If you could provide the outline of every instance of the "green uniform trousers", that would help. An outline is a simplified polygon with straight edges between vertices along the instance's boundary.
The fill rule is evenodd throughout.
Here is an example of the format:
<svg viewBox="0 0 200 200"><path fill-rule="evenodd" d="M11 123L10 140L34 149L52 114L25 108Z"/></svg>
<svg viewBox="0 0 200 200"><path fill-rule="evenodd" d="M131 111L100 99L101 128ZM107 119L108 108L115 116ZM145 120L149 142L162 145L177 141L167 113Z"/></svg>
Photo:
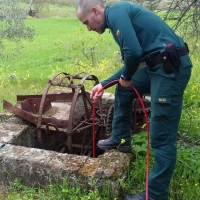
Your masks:
<svg viewBox="0 0 200 200"><path fill-rule="evenodd" d="M149 195L156 200L162 200L167 199L169 190L170 181L175 167L177 150L176 145L177 140L178 126L181 114L182 106L183 94L187 84L191 75L191 63L189 58L187 55L181 58L183 64L177 68L174 73L168 74L164 72L162 63L157 65L151 69L147 66L138 69L132 78L132 83L139 93L141 95L149 93L151 94L151 107L150 130L150 137L151 147L154 153L154 164L149 175ZM125 139L127 145L131 144L131 137L130 133L133 98L137 97L132 88L126 88L118 84L115 93L115 98L114 117L112 127L112 139L115 141L120 143L121 139Z"/></svg>

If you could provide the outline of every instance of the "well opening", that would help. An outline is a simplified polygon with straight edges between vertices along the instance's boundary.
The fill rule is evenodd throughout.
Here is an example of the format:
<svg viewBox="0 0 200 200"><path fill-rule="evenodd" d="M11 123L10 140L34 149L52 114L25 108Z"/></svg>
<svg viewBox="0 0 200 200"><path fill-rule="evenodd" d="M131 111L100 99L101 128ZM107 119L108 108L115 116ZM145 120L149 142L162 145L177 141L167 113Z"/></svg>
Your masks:
<svg viewBox="0 0 200 200"><path fill-rule="evenodd" d="M63 153L91 156L93 148L94 153L94 140L98 140L101 139L100 132L105 126L105 115L102 108L102 103L99 99L94 108L90 98L90 93L85 90L84 84L87 79L87 84L98 84L98 80L96 76L83 72L80 73L74 76L64 72L59 72L50 79L42 95L17 95L17 101L16 105L12 105L9 101L4 100L3 107L10 112L35 125L35 127L29 128L29 133L25 136L18 136L25 139L18 139L15 141L20 141L22 146L38 148L48 150L52 150ZM94 124L96 130L92 130ZM50 90L50 88L54 88L54 90ZM92 133L94 137L92 138Z"/></svg>
<svg viewBox="0 0 200 200"><path fill-rule="evenodd" d="M25 129L13 139L12 140L11 144L17 146L23 146L29 148L34 148L47 150L54 151L60 153L68 154L85 155L91 157L91 150L92 152L91 141L92 139L91 132L87 130L86 131L74 134L72 138L71 136L72 141L73 153L69 152L68 146L68 142L69 136L64 132L58 132L55 130L48 130L48 132L44 129L40 129L41 138L42 143L38 141L38 130L36 126L35 125L28 122L19 118L17 121L24 124L27 124L27 128ZM95 146L96 157L103 153L98 149ZM106 138L107 136L102 134L100 138ZM16 115L14 118L18 118ZM102 132L106 133L105 132L104 129Z"/></svg>

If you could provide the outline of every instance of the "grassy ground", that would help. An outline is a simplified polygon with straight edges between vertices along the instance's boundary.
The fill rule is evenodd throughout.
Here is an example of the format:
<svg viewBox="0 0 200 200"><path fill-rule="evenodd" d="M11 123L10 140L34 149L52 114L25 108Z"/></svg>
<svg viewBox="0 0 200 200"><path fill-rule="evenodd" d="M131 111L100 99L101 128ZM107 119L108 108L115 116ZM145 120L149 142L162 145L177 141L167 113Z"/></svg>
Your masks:
<svg viewBox="0 0 200 200"><path fill-rule="evenodd" d="M88 32L74 16L74 8L67 8L66 11L73 17L69 19L62 18L66 16L65 7L61 7L52 4L50 11L46 11L46 15L52 16L48 18L31 18L27 19L26 23L35 29L36 36L32 42L22 41L23 48L20 53L13 51L15 45L11 43L6 42L6 51L7 55L0 62L0 100L6 99L14 103L17 94L35 94L42 93L50 77L57 72L64 71L73 74L83 71L87 71L98 76L100 80L107 77L111 74L121 65L118 53L118 48L114 42L110 33L107 32L99 37L97 33ZM180 138L178 142L178 159L176 169L171 183L170 192L170 200L189 200L200 199L200 194L199 181L200 173L199 144L198 140L200 133L199 129L200 125L199 104L199 71L198 67L200 63L198 54L192 55L193 65L193 74L184 96L184 106L183 113L180 125ZM83 191L79 188L69 190L66 183L62 185L49 186L46 190L39 190L21 185L20 180L15 180L10 189L9 194L4 195L0 191L0 199L11 199L15 200L20 199L28 200L32 199L49 200L74 199L74 194L82 200L88 199L93 200L113 200L113 198L109 197L109 193L99 192L95 189L92 191ZM133 142L133 148L136 154L136 161L132 163L132 169L127 181L122 183L124 194L143 190L145 186L144 182L145 178L145 163L146 151L145 138L145 133L134 137ZM1 107L0 112L4 112Z"/></svg>

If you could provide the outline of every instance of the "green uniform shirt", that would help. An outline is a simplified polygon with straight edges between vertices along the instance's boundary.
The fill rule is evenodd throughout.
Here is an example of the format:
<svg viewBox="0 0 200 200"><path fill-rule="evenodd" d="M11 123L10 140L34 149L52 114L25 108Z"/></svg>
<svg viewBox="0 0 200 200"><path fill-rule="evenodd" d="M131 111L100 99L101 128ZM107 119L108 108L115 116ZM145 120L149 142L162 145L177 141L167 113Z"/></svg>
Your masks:
<svg viewBox="0 0 200 200"><path fill-rule="evenodd" d="M123 62L124 60L124 67L119 71L108 79L101 82L103 86L112 80L119 79L122 74L126 80L131 80L131 78L139 66L140 62L145 61L153 54L158 52L166 47L166 45L170 43L174 43L178 47L184 46L184 41L178 36L174 32L162 19L155 14L149 10L138 5L130 2L118 2L111 6L112 7L107 6L105 10L105 18L106 28L109 28L115 40L119 46L121 51Z"/></svg>

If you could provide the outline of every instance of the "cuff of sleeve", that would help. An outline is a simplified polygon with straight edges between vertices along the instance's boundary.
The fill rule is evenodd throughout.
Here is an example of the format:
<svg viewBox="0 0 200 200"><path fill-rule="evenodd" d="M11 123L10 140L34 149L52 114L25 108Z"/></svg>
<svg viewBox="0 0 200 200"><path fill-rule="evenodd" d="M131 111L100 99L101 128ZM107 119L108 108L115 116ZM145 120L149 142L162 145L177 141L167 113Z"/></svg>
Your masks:
<svg viewBox="0 0 200 200"><path fill-rule="evenodd" d="M100 83L102 86L103 87L109 82L106 80L102 81Z"/></svg>
<svg viewBox="0 0 200 200"><path fill-rule="evenodd" d="M130 81L132 76L129 74L127 72L125 68L123 68L121 77L123 80Z"/></svg>

